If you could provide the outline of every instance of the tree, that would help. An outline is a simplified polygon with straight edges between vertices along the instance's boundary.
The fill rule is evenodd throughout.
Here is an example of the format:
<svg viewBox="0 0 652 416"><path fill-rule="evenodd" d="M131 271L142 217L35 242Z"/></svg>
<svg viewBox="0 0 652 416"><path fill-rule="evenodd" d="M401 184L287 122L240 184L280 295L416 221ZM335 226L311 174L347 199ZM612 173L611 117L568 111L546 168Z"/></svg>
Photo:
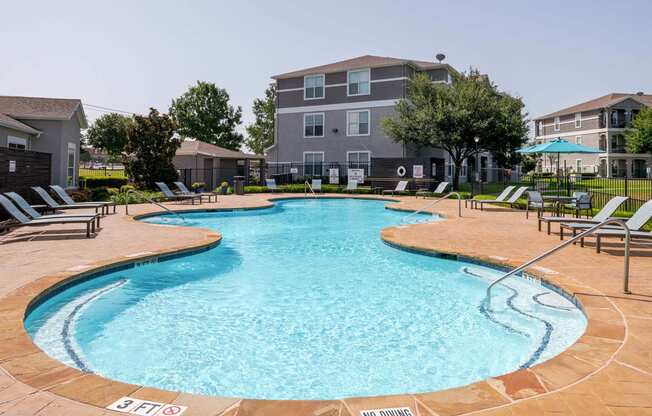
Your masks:
<svg viewBox="0 0 652 416"><path fill-rule="evenodd" d="M652 108L643 108L636 116L633 120L631 127L626 129L625 134L627 146L627 151L630 153L652 153Z"/></svg>
<svg viewBox="0 0 652 416"><path fill-rule="evenodd" d="M246 146L257 154L264 154L265 150L274 143L276 102L276 86L272 84L265 90L265 99L254 99L253 112L255 116L255 122L246 127L248 137L245 141Z"/></svg>
<svg viewBox="0 0 652 416"><path fill-rule="evenodd" d="M229 95L225 89L219 88L212 83L197 81L197 85L191 87L180 97L172 102L170 109L170 114L179 127L177 132L182 136L195 138L199 140L217 145L232 150L239 150L244 136L235 130L241 123L242 110L239 106L235 108L229 104Z"/></svg>
<svg viewBox="0 0 652 416"><path fill-rule="evenodd" d="M95 148L105 150L111 158L118 158L122 153L128 140L127 135L128 129L132 121L131 117L126 116L115 113L109 113L101 116L89 127L85 134L85 143Z"/></svg>
<svg viewBox="0 0 652 416"><path fill-rule="evenodd" d="M141 188L154 189L156 181L171 182L177 180L177 173L172 161L177 150L181 145L181 139L175 134L176 124L168 115L159 113L156 109L151 108L148 116L135 115L133 121L128 130L128 140L124 150L128 155L126 162L126 172Z"/></svg>
<svg viewBox="0 0 652 416"><path fill-rule="evenodd" d="M522 100L500 91L484 76L472 69L467 73L454 75L452 84L435 84L426 74L419 74L410 80L407 98L399 101L396 106L396 115L382 120L383 130L397 142L418 147L439 147L447 152L456 168L453 177L453 189L459 189L459 176L463 161L477 152L491 152L500 164L508 166L517 160L514 154L526 141L528 132L526 116ZM474 141L477 136L480 140L478 144Z"/></svg>

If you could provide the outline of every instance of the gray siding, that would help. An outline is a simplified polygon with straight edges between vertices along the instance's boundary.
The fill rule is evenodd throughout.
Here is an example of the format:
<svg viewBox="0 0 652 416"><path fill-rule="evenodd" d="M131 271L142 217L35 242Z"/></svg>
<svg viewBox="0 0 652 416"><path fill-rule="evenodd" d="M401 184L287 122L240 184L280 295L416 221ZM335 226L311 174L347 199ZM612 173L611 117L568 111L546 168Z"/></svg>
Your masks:
<svg viewBox="0 0 652 416"><path fill-rule="evenodd" d="M347 103L362 102L376 100L398 99L403 97L405 86L405 80L398 80L394 81L390 81L371 83L370 91L370 95L351 96L347 96L347 86L326 87L325 92L325 97L322 99L304 100L303 95L303 90L282 92L278 95L278 108L283 108L309 106L315 106L328 104Z"/></svg>
<svg viewBox="0 0 652 416"><path fill-rule="evenodd" d="M29 148L31 135L30 134L19 131L9 128L0 125L0 147L8 147L8 136L10 136L27 139L28 141L28 150Z"/></svg>

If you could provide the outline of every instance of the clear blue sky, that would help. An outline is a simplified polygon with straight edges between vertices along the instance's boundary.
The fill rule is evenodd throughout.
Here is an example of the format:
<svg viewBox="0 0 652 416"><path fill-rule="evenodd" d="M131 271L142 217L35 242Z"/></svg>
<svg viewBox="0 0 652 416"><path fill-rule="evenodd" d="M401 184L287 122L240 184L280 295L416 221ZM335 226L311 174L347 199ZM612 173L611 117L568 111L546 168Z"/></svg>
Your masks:
<svg viewBox="0 0 652 416"><path fill-rule="evenodd" d="M144 113L151 105L166 112L171 100L197 80L211 81L227 89L234 104L243 106L245 123L252 121L251 100L263 94L271 75L366 54L433 60L438 51L447 54L447 62L462 70L473 66L488 74L501 88L523 97L532 117L611 92L652 92L652 2L648 0L630 1L492 1L363 1L295 2L279 1L111 1L78 1L6 2L2 6L0 84L0 94L81 98L86 103ZM90 119L101 113L86 109Z"/></svg>

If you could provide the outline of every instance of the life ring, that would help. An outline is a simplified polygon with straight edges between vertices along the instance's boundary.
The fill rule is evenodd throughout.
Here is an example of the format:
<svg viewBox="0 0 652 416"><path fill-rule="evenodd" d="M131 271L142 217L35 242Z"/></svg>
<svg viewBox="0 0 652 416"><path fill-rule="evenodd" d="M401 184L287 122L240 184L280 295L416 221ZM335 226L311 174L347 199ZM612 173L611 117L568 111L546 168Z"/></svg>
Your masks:
<svg viewBox="0 0 652 416"><path fill-rule="evenodd" d="M403 166L399 166L396 171L398 176L400 177L404 177L406 173L406 168Z"/></svg>

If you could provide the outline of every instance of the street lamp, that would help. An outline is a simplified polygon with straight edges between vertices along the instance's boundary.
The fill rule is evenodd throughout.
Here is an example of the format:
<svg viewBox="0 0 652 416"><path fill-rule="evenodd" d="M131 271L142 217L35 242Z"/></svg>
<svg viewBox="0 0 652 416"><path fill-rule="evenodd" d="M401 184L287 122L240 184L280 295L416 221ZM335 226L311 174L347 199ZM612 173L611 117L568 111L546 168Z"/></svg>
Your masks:
<svg viewBox="0 0 652 416"><path fill-rule="evenodd" d="M472 180L472 194L474 194L474 182L479 182L479 157L478 159L479 151L479 147L478 147L480 139L477 135L474 138L475 146L474 175L475 177L473 182Z"/></svg>

